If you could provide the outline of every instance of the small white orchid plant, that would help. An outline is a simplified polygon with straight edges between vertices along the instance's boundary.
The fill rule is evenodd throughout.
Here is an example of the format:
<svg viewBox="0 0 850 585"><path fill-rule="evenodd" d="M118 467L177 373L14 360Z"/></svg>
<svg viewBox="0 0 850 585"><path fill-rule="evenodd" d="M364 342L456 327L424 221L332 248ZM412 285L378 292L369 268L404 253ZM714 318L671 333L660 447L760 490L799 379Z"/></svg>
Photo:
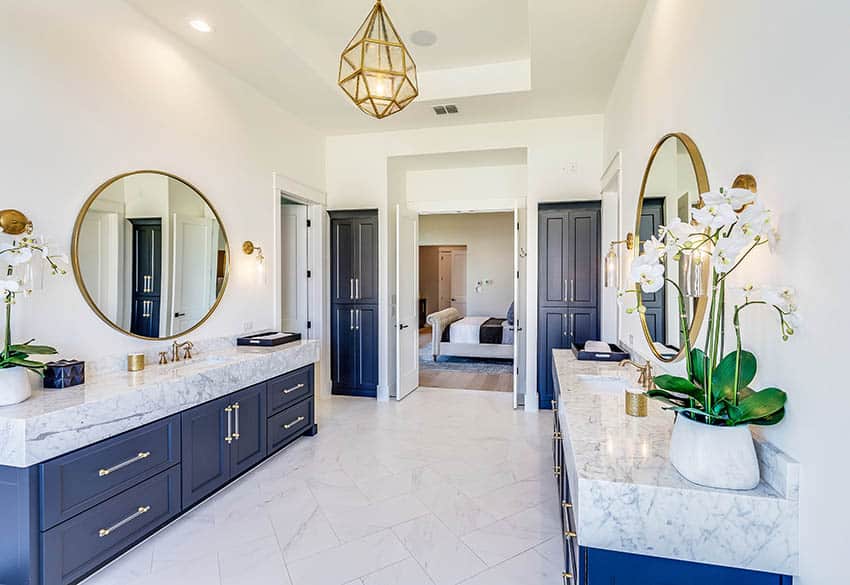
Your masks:
<svg viewBox="0 0 850 585"><path fill-rule="evenodd" d="M685 345L687 378L662 374L655 378L657 388L647 394L668 404L667 408L698 422L716 426L775 425L784 418L786 393L776 387L755 391L749 387L756 375L757 361L753 354L742 349L740 313L755 304L772 307L778 315L782 340L787 340L797 329L799 321L794 290L788 287L760 287L750 284L741 287L742 302L733 306L732 319L736 341L735 350L725 355L726 280L756 248L767 245L772 251L779 240L772 213L749 189L722 188L718 191L703 193L701 203L691 209L692 222L686 223L677 218L643 243L643 253L632 262L631 275L636 288L619 292L621 300L629 293L635 294L637 304L626 309L628 313L645 312L640 293L655 293L669 282L678 294L680 333ZM689 339L690 323L680 282L665 276L665 258L682 261L684 255L690 255L691 265L699 267L703 259L712 258L707 291L710 303L704 349L693 348Z"/></svg>
<svg viewBox="0 0 850 585"><path fill-rule="evenodd" d="M19 367L25 368L43 375L44 363L28 358L32 355L49 355L57 353L53 347L34 345L32 340L19 344L11 344L11 309L19 295L30 295L33 291L33 262L43 262L54 275L66 275L67 257L63 254L51 254L48 247L43 239L28 233L17 237L5 236L0 229L0 295L5 305L5 333L3 351L0 355L0 369Z"/></svg>

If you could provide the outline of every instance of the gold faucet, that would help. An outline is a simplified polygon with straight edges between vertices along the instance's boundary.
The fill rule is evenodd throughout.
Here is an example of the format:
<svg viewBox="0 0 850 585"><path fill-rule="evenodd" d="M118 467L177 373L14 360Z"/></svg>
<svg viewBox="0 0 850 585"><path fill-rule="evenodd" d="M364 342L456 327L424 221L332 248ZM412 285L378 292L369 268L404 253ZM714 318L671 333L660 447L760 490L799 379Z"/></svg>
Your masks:
<svg viewBox="0 0 850 585"><path fill-rule="evenodd" d="M179 353L180 349L184 349L183 359L192 359L191 351L194 346L192 342L188 340L182 343L179 343L175 340L172 345L172 350L171 361L173 362L180 361L180 355Z"/></svg>
<svg viewBox="0 0 850 585"><path fill-rule="evenodd" d="M629 359L627 359L620 362L620 366L632 365L634 367L640 372L638 383L645 391L653 390L655 386L651 363L648 361L642 366Z"/></svg>

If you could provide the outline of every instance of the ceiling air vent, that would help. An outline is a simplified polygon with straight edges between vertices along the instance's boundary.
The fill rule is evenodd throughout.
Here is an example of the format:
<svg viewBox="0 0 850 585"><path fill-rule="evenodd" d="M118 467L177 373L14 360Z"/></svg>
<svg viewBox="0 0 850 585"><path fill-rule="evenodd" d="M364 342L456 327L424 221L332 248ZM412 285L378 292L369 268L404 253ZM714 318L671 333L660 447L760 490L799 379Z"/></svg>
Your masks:
<svg viewBox="0 0 850 585"><path fill-rule="evenodd" d="M436 115L457 114L460 112L457 106L453 104L448 104L446 105L442 105L434 106L433 109Z"/></svg>

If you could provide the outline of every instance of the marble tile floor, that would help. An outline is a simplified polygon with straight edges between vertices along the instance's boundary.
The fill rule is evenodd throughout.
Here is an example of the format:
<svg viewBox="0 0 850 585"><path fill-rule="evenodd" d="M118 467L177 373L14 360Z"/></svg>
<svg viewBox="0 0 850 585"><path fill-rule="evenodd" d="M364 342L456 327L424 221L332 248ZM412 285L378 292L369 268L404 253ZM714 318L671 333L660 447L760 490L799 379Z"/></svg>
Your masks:
<svg viewBox="0 0 850 585"><path fill-rule="evenodd" d="M555 482L551 474L551 413L527 413L511 409L511 394L421 388L400 403L341 397L317 401L319 435L295 443L85 581L85 585L456 585L555 585L561 582L561 542Z"/></svg>

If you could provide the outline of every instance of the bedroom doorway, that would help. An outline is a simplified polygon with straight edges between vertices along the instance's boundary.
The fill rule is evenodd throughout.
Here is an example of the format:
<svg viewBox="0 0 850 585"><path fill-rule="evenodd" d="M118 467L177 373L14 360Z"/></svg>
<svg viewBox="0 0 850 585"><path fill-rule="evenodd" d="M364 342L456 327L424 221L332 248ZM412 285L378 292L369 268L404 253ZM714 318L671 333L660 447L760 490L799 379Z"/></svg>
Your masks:
<svg viewBox="0 0 850 585"><path fill-rule="evenodd" d="M420 215L419 234L419 385L425 387L510 392L515 392L514 337L513 307L517 291L512 258L515 247L515 214L510 212L426 214Z"/></svg>

